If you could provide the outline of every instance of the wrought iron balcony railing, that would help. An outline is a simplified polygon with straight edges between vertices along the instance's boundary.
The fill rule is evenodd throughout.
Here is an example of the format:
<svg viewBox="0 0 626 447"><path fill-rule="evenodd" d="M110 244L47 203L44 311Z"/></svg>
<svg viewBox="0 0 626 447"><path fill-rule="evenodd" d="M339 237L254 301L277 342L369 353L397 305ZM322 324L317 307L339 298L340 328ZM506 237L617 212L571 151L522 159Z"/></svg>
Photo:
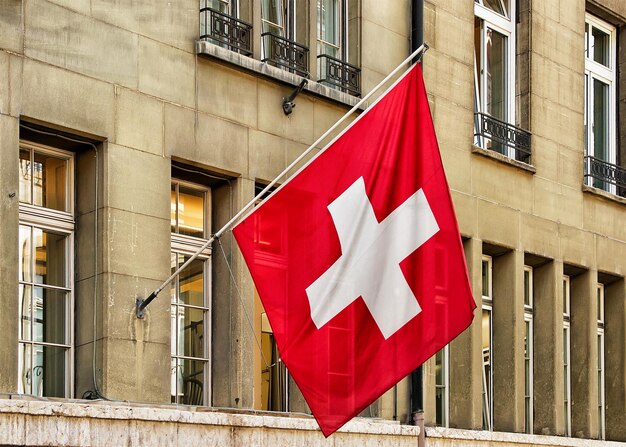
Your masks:
<svg viewBox="0 0 626 447"><path fill-rule="evenodd" d="M261 33L262 43L262 52L263 56L262 61L300 75L305 77L309 76L308 67L309 48L283 37L277 35L270 32Z"/></svg>
<svg viewBox="0 0 626 447"><path fill-rule="evenodd" d="M360 74L361 70L357 67L329 55L323 54L317 57L318 63L318 82L332 86L340 90L359 97L361 92L360 83Z"/></svg>
<svg viewBox="0 0 626 447"><path fill-rule="evenodd" d="M200 39L211 42L247 56L252 56L251 45L252 25L223 13L208 7L200 8L200 23L201 31Z"/></svg>
<svg viewBox="0 0 626 447"><path fill-rule="evenodd" d="M588 185L598 188L622 197L626 197L626 169L619 166L591 156L585 156L585 180Z"/></svg>
<svg viewBox="0 0 626 447"><path fill-rule="evenodd" d="M493 150L521 162L531 164L531 134L527 131L493 117L484 113L475 113L475 138L477 145L485 149Z"/></svg>

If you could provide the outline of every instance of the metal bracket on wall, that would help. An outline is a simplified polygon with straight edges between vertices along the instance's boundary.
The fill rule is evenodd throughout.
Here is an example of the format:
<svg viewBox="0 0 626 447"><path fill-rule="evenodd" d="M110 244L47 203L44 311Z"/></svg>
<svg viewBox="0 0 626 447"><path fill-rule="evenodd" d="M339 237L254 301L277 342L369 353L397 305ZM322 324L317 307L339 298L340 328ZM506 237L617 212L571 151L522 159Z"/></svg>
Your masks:
<svg viewBox="0 0 626 447"><path fill-rule="evenodd" d="M291 114L296 104L293 102L297 96L303 89L307 85L308 81L307 79L303 79L302 81L293 91L288 97L283 97L283 102L282 104L283 112L287 115Z"/></svg>

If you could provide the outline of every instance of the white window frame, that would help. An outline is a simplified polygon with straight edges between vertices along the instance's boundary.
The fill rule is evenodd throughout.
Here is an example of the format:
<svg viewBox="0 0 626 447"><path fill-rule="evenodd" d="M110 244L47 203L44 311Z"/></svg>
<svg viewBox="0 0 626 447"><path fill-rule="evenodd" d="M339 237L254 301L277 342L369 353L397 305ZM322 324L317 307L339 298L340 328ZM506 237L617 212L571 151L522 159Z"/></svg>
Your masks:
<svg viewBox="0 0 626 447"><path fill-rule="evenodd" d="M483 255L481 259L481 279L483 264L485 261L487 265L487 281L488 289L486 294L484 289L482 292L482 310L487 310L489 313L489 359L490 365L488 387L487 384L487 378L485 374L485 362L484 364L485 353L483 350L482 354L483 360L482 371L483 393L483 418L486 418L487 425L486 430L493 431L493 341L493 260L491 256Z"/></svg>
<svg viewBox="0 0 626 447"><path fill-rule="evenodd" d="M317 55L326 54L320 51L320 48L326 45L337 48L338 57L337 55L336 58L344 61L348 61L347 47L345 38L348 34L347 12L347 0L337 0L338 16L336 27L337 26L338 43L336 44L326 41L322 39L322 30L323 22L321 18L323 15L320 14L321 8L321 0L317 0L317 5L316 34L318 46Z"/></svg>
<svg viewBox="0 0 626 447"><path fill-rule="evenodd" d="M436 420L436 425L444 427L449 427L449 372L450 362L449 343L440 350L442 361L443 375L443 384L438 384L436 373L435 376L435 389L443 389L443 420L439 422ZM435 369L437 366L435 356ZM437 413L434 418L437 419Z"/></svg>
<svg viewBox="0 0 626 447"><path fill-rule="evenodd" d="M481 20L481 61L476 61L476 53L474 49L474 80L477 111L484 113L484 106L487 96L487 77L483 76L487 61L487 27L507 37L506 71L507 83L506 87L507 113L506 122L515 125L515 95L516 45L516 24L514 19L516 15L516 0L510 0L508 18L483 5L483 0L476 0L474 4L474 15ZM485 137L478 136L474 144L485 149ZM505 145L506 155L510 158L515 158L515 150ZM500 0L505 10L503 2Z"/></svg>
<svg viewBox="0 0 626 447"><path fill-rule="evenodd" d="M597 287L597 293L598 307L600 311L597 317L597 328L598 350L597 356L598 372L598 387L599 393L598 397L599 439L605 439L605 427L606 417L605 412L606 408L605 391L605 348L604 325L604 313L605 291L604 284L598 282Z"/></svg>
<svg viewBox="0 0 626 447"><path fill-rule="evenodd" d="M65 279L66 287L46 285L37 285L32 277L30 281L18 281L20 285L32 287L31 303L35 303L34 288L39 287L63 291L69 295L66 304L66 326L65 330L66 344L60 344L45 342L35 342L31 336L31 340L24 340L18 332L18 346L27 345L31 346L31 368L34 364L35 346L43 346L58 347L66 349L65 364L65 398L74 398L74 347L75 343L74 322L75 293L74 286L74 241L75 237L74 200L74 155L70 152L44 145L20 140L19 148L64 159L67 161L66 185L66 211L62 211L31 204L19 203L19 225L29 227L32 236L34 228L65 235ZM20 363L18 367L18 391L26 389L21 372L24 366ZM31 273L35 274L35 256L31 256ZM31 202L34 197L34 192L31 186ZM31 308L31 322L34 315L34 309Z"/></svg>
<svg viewBox="0 0 626 447"><path fill-rule="evenodd" d="M211 351L212 347L212 333L211 274L212 268L211 257L212 251L209 246L196 258L203 262L203 286L204 306L199 307L194 305L180 305L178 300L170 302L171 325L172 329L171 338L170 363L186 360L204 362L203 381L203 401L202 406L210 406L212 401ZM190 357L178 352L180 315L180 309L191 308L198 309L204 312L205 317L203 333L203 357ZM193 183L177 179L172 179L171 183L186 187L204 193L204 237L200 238L171 232L171 255L177 255L190 256L196 253L205 243L210 232L211 197L210 188ZM170 374L171 379L171 396L176 398L184 394L184 390L178 390L178 370L175 374ZM176 277L172 285L175 294L179 289L179 277ZM178 202L178 193L176 198Z"/></svg>
<svg viewBox="0 0 626 447"><path fill-rule="evenodd" d="M616 88L617 53L616 28L612 25L586 12L585 21L585 26L589 25L589 31L586 36L585 47L585 102L584 115L587 128L585 137L586 141L586 154L595 158L594 137L594 120L593 113L589 113L593 110L593 81L597 80L609 86L609 96L608 100L609 108L608 133L608 160L603 160L609 163L617 164L616 105L617 105ZM591 52L593 45L593 37L592 28L595 28L609 35L610 49L609 68L595 61ZM616 194L616 185L608 184L608 192ZM593 186L593 178L587 176L587 186Z"/></svg>
<svg viewBox="0 0 626 447"><path fill-rule="evenodd" d="M569 275L563 275L563 296L565 305L563 309L563 335L564 387L564 428L566 436L571 436L571 335L570 320L571 298L571 284Z"/></svg>
<svg viewBox="0 0 626 447"><path fill-rule="evenodd" d="M525 427L526 433L533 434L533 421L534 417L533 413L534 407L533 403L534 395L534 388L533 384L534 378L534 330L533 311L534 305L533 282L533 268L526 265L524 267L524 286L526 286L526 275L528 275L528 290L525 290L525 295L528 294L529 304L524 303L524 315L525 329L528 328L526 335L528 348L523 362L529 361L529 377L525 377L525 386L528 381L528 389L525 387L524 406L528 397L528 408L529 420L525 422Z"/></svg>

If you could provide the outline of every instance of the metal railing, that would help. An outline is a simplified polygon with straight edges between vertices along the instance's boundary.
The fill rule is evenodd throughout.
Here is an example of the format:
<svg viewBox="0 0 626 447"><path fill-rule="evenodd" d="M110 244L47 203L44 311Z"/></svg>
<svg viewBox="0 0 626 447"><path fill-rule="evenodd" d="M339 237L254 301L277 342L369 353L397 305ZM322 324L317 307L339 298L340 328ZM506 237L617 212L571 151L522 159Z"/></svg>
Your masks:
<svg viewBox="0 0 626 447"><path fill-rule="evenodd" d="M200 36L200 40L205 40L227 48L232 51L248 56L252 55L251 47L252 25L231 16L208 7L200 8L200 25L201 31Z"/></svg>
<svg viewBox="0 0 626 447"><path fill-rule="evenodd" d="M361 70L357 67L341 60L326 54L322 54L317 57L318 63L318 82L332 86L355 96L360 96L361 91L360 80L360 74Z"/></svg>
<svg viewBox="0 0 626 447"><path fill-rule="evenodd" d="M584 156L585 172L585 182L589 185L622 197L626 197L626 169L617 165L608 162L591 156Z"/></svg>
<svg viewBox="0 0 626 447"><path fill-rule="evenodd" d="M531 133L525 130L503 121L484 113L475 113L475 141L480 148L493 150L514 159L531 165Z"/></svg>
<svg viewBox="0 0 626 447"><path fill-rule="evenodd" d="M262 52L263 56L262 61L305 77L309 77L308 66L309 49L305 46L270 32L261 33L262 43Z"/></svg>

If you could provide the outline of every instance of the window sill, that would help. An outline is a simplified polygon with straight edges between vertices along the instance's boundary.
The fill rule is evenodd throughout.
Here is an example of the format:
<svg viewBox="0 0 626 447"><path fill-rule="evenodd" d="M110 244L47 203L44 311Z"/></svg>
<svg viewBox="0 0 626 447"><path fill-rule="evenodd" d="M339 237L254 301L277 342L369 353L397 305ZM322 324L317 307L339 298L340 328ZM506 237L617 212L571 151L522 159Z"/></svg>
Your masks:
<svg viewBox="0 0 626 447"><path fill-rule="evenodd" d="M592 194L614 202L619 203L626 206L626 198L615 195L604 190L583 184L582 187L582 192Z"/></svg>
<svg viewBox="0 0 626 447"><path fill-rule="evenodd" d="M474 145L472 145L472 153L482 156L486 157L504 164L518 168L528 172L532 174L536 174L536 168L533 166L523 162L518 161L491 150L484 149Z"/></svg>
<svg viewBox="0 0 626 447"><path fill-rule="evenodd" d="M218 46L209 42L203 41L196 41L196 53L199 55L217 59L239 67L249 71L280 82L293 86L298 86L304 78L300 76L252 58L240 54ZM326 86L314 81L309 80L304 90L321 97L335 101L350 107L354 106L360 99L348 94Z"/></svg>

